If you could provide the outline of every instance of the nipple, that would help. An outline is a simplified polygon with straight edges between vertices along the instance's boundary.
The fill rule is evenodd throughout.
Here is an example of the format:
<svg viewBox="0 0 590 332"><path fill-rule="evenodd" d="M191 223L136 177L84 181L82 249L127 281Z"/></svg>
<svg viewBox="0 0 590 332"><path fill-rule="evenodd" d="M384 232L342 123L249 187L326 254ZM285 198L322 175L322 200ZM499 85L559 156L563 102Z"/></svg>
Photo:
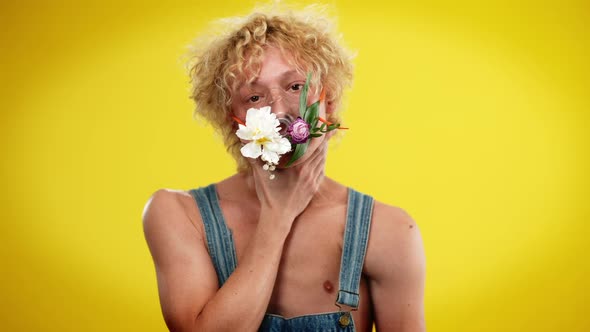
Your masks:
<svg viewBox="0 0 590 332"><path fill-rule="evenodd" d="M328 293L332 293L333 291L333 287L332 283L328 280L326 280L323 285L323 287Z"/></svg>

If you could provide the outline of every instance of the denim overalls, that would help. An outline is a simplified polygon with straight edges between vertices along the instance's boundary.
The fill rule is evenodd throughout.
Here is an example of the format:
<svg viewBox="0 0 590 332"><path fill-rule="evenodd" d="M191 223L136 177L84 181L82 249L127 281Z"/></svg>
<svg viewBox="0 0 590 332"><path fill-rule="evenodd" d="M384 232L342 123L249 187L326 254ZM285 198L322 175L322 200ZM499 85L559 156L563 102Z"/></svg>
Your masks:
<svg viewBox="0 0 590 332"><path fill-rule="evenodd" d="M347 221L344 235L339 278L339 290L336 300L337 305L345 305L357 309L359 302L359 286L366 250L373 208L373 198L348 187ZM208 250L216 271L220 287L224 284L237 265L237 258L231 230L227 227L220 207L215 185L189 190L197 203L204 225L207 241ZM305 315L288 318L273 314L265 314L260 327L258 331L342 331L351 332L355 331L354 323L349 311L336 311L327 313Z"/></svg>

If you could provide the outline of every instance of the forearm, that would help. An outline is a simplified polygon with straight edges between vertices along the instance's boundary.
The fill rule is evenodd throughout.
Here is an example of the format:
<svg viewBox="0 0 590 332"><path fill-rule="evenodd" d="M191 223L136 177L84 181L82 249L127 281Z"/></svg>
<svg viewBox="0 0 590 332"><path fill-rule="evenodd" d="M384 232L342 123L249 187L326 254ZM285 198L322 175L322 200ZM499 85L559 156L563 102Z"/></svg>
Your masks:
<svg viewBox="0 0 590 332"><path fill-rule="evenodd" d="M260 324L266 311L274 286L285 240L290 230L290 223L284 223L281 219L287 217L263 213L256 229L237 267L224 284L204 307L200 314L196 317L192 331L256 331Z"/></svg>

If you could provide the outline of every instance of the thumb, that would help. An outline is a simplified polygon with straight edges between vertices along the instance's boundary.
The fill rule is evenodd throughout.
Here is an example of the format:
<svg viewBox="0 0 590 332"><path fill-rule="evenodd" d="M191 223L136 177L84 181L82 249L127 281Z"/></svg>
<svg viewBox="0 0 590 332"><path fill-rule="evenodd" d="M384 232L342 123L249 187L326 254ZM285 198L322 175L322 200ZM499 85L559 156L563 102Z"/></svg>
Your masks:
<svg viewBox="0 0 590 332"><path fill-rule="evenodd" d="M259 158L254 158L244 157L253 169L261 168L262 166L262 164Z"/></svg>
<svg viewBox="0 0 590 332"><path fill-rule="evenodd" d="M247 160L247 162L251 164L252 165L254 165L256 163L257 159L253 158L246 157L242 157Z"/></svg>
<svg viewBox="0 0 590 332"><path fill-rule="evenodd" d="M254 158L244 157L247 161L251 167L252 170L254 174L261 174L264 172L263 167L264 164L260 158Z"/></svg>

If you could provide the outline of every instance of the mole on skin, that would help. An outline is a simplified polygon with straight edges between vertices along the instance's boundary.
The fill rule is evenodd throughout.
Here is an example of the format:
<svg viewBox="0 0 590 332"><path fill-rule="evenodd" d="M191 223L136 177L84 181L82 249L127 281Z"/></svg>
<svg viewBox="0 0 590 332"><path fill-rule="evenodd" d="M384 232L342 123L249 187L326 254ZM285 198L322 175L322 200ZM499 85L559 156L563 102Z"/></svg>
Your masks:
<svg viewBox="0 0 590 332"><path fill-rule="evenodd" d="M333 287L332 283L328 280L326 280L323 285L323 287L328 293L332 293L333 291Z"/></svg>

